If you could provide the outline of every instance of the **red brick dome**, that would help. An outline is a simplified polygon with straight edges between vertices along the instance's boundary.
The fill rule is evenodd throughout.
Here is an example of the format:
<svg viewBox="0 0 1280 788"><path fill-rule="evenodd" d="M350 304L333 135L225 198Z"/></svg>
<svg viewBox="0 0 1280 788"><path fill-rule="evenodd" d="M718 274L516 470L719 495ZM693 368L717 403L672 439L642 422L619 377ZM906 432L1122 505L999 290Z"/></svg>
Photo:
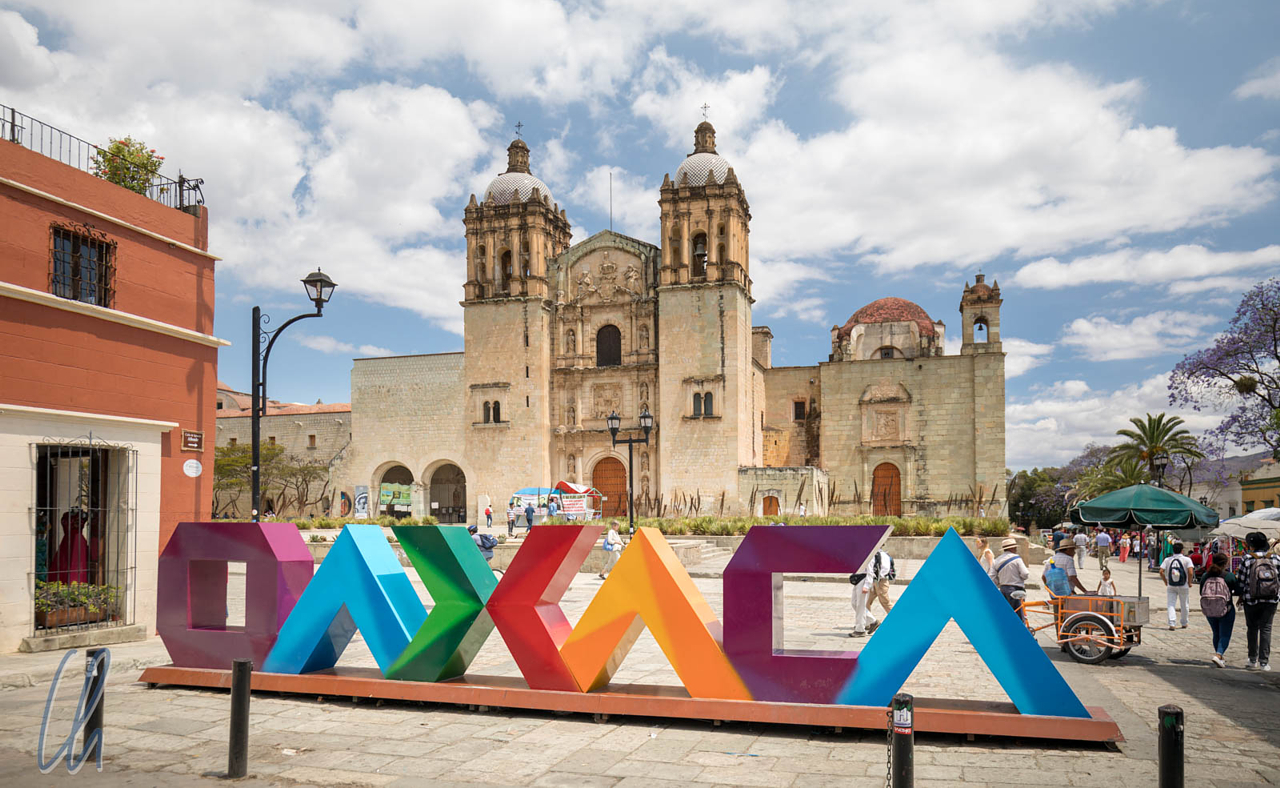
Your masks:
<svg viewBox="0 0 1280 788"><path fill-rule="evenodd" d="M920 306L908 300L894 297L886 297L872 302L856 311L839 331L839 338L849 337L854 326L862 324L915 321L922 336L934 337L936 333L932 319Z"/></svg>

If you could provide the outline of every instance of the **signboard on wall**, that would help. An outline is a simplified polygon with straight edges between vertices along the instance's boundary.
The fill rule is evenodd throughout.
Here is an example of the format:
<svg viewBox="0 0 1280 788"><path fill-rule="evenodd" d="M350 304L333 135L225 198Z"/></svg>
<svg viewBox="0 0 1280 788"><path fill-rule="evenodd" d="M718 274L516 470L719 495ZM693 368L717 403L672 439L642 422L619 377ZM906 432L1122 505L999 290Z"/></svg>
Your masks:
<svg viewBox="0 0 1280 788"><path fill-rule="evenodd" d="M353 508L353 515L354 519L362 520L369 518L369 490L368 486L358 485L355 488L355 492Z"/></svg>
<svg viewBox="0 0 1280 788"><path fill-rule="evenodd" d="M204 452L204 433L201 431L185 430L181 431L181 451Z"/></svg>
<svg viewBox="0 0 1280 788"><path fill-rule="evenodd" d="M380 485L379 506L383 507L389 505L397 507L409 507L412 502L412 486L406 484L384 483Z"/></svg>

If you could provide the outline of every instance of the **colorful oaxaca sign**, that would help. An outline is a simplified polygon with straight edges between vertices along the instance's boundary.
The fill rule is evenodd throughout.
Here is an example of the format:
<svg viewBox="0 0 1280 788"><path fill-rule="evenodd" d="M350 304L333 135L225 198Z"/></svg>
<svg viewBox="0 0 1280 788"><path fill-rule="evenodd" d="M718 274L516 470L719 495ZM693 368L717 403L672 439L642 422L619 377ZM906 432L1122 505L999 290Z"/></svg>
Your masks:
<svg viewBox="0 0 1280 788"><path fill-rule="evenodd" d="M435 604L427 611L378 525L347 524L313 577L306 545L290 524L182 523L160 558L159 629L176 667L229 668L234 658L252 658L265 674L304 674L333 668L356 632L361 632L385 679L437 683L461 676L496 627L532 690L587 693L605 689L646 625L692 699L885 707L949 621L956 620L1021 714L1082 718L1090 716L954 530L946 534L862 652L783 649L783 572L855 573L889 536L890 526L753 527L723 572L724 622L720 622L658 530L641 528L574 626L558 604L603 531L600 525L542 526L532 529L500 581L494 575L463 526L409 526L392 528ZM246 561L246 627L225 626L226 562Z"/></svg>

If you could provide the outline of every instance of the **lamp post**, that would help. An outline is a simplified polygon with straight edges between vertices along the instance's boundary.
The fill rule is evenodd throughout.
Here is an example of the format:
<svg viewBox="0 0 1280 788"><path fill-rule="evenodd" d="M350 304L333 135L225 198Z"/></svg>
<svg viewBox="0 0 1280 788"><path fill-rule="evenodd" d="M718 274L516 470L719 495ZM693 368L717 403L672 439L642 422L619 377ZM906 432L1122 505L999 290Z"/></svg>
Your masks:
<svg viewBox="0 0 1280 788"><path fill-rule="evenodd" d="M1152 472L1153 478L1157 487L1163 487L1162 482L1166 469L1169 463L1169 454L1162 450L1156 453L1151 459Z"/></svg>
<svg viewBox="0 0 1280 788"><path fill-rule="evenodd" d="M266 409L266 370L271 350L282 331L294 323L302 319L322 316L323 305L330 300L336 284L318 268L315 272L309 274L301 281L309 298L316 306L315 313L304 313L293 317L272 331L267 331L262 328L263 323L270 323L270 317L262 314L260 307L255 306L252 311L252 325L251 442L251 512L253 522L258 522L261 514L260 497L260 420ZM265 351L262 347L263 340L267 340Z"/></svg>
<svg viewBox="0 0 1280 788"><path fill-rule="evenodd" d="M644 435L641 439L632 437L619 440L618 435L621 423L621 419L616 412L612 412L606 419L614 448L621 443L625 443L628 448L628 507L629 533L634 533L634 475L633 448L634 444L648 445L650 433L653 427L653 417L646 408L639 416L639 423Z"/></svg>

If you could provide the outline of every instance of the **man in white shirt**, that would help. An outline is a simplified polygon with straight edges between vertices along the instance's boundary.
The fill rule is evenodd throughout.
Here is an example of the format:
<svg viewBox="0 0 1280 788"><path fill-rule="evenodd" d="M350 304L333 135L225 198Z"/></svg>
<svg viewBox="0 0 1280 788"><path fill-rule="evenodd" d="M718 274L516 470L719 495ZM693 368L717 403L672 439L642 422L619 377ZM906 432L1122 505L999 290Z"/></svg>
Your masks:
<svg viewBox="0 0 1280 788"><path fill-rule="evenodd" d="M1025 584L1030 572L1019 555L1017 539L1007 538L1002 541L1002 554L991 563L988 574L1009 603L1025 621L1025 615L1020 606L1025 598Z"/></svg>
<svg viewBox="0 0 1280 788"><path fill-rule="evenodd" d="M1087 550L1089 542L1089 536L1085 530L1081 529L1073 536L1072 540L1076 547L1074 556L1077 562L1077 567L1087 555Z"/></svg>
<svg viewBox="0 0 1280 788"><path fill-rule="evenodd" d="M878 601L886 614L893 608L889 593L890 584L896 575L893 559L885 550L878 550L872 557L870 569L871 590L868 602L868 609L873 602Z"/></svg>
<svg viewBox="0 0 1280 788"><path fill-rule="evenodd" d="M1189 592L1194 573L1194 566L1191 560L1182 553L1184 545L1180 542L1175 542L1172 547L1173 553L1160 565L1160 575L1166 586L1169 630L1174 630L1177 623L1175 604L1181 609L1181 628L1188 628Z"/></svg>
<svg viewBox="0 0 1280 788"><path fill-rule="evenodd" d="M1041 575L1046 588L1052 588L1048 580L1048 571L1050 567L1055 567L1063 570L1067 579L1067 585L1065 593L1073 593L1077 590L1081 595L1089 593L1078 577L1075 559L1076 547L1074 543L1064 541L1060 546L1058 552L1045 564L1045 572Z"/></svg>
<svg viewBox="0 0 1280 788"><path fill-rule="evenodd" d="M1111 551L1112 539L1108 532L1102 530L1097 533L1095 539L1096 548L1100 571L1108 568L1108 564Z"/></svg>

